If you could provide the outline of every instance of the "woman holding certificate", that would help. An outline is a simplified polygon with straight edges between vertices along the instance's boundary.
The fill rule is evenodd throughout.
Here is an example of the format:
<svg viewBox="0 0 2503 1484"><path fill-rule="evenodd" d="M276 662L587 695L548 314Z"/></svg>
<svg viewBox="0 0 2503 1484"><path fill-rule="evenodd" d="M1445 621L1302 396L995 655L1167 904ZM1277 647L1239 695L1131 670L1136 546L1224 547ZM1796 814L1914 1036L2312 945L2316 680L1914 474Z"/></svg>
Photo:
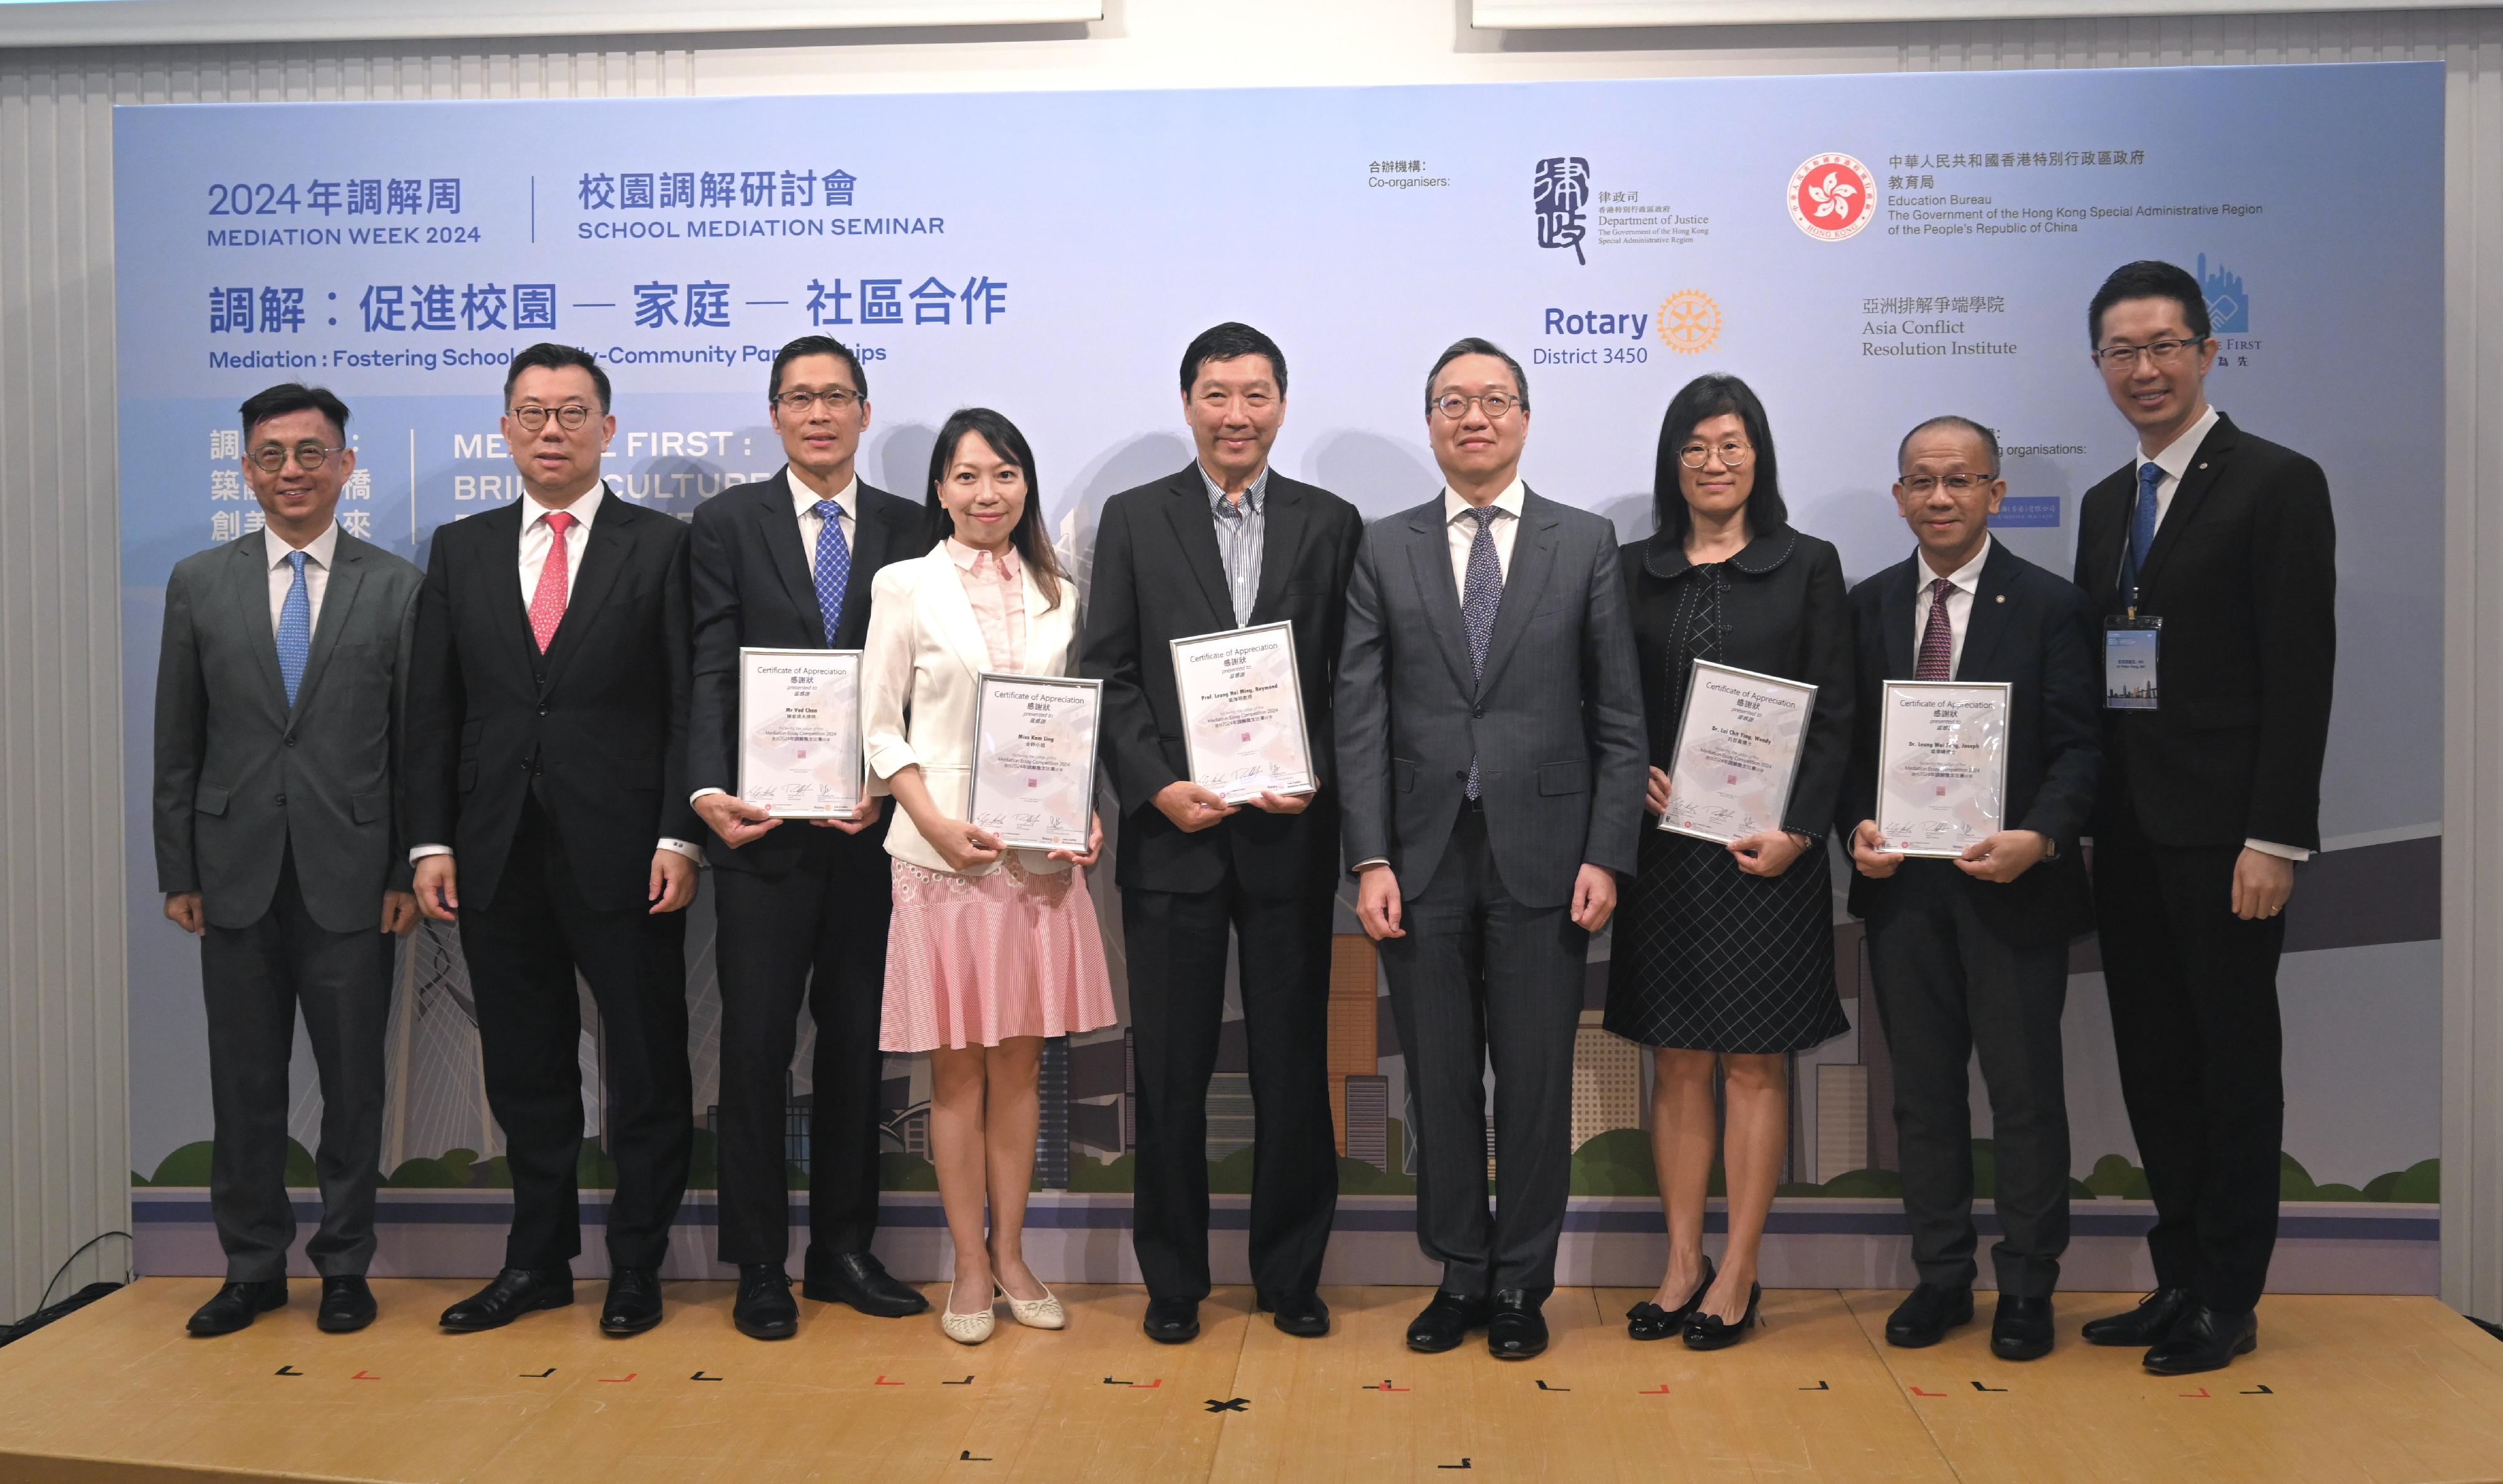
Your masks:
<svg viewBox="0 0 2503 1484"><path fill-rule="evenodd" d="M1658 1296L1629 1311L1629 1332L1639 1340L1682 1332L1689 1348L1717 1349L1736 1341L1756 1317L1758 1250L1787 1144L1787 1056L1850 1029L1836 997L1825 829L1832 817L1850 745L1851 627L1835 548L1788 526L1767 422L1758 397L1738 378L1709 374L1686 386L1667 407L1657 451L1654 537L1624 547L1625 577L1640 658L1651 760L1646 805L1660 827L1643 831L1636 875L1619 907L1604 1027L1654 1049L1652 1142L1669 1232L1667 1270ZM1726 1079L1728 1241L1718 1273L1702 1249L1704 1207L1716 1145L1715 1066Z"/></svg>
<svg viewBox="0 0 2503 1484"><path fill-rule="evenodd" d="M863 728L872 793L891 793L902 809L887 837L895 894L879 1042L883 1051L932 1055L931 1147L954 1252L954 1284L940 1320L951 1339L977 1344L992 1333L995 1288L1020 1325L1058 1330L1065 1314L1022 1259L1021 1231L1039 1124L1038 1077L1044 1038L1105 1027L1115 1021L1096 918L1080 868L1093 864L1102 835L1091 817L1095 690L1068 679L1077 600L1046 535L1027 440L998 412L960 409L943 426L932 455L928 499L935 548L877 572L863 662Z"/></svg>

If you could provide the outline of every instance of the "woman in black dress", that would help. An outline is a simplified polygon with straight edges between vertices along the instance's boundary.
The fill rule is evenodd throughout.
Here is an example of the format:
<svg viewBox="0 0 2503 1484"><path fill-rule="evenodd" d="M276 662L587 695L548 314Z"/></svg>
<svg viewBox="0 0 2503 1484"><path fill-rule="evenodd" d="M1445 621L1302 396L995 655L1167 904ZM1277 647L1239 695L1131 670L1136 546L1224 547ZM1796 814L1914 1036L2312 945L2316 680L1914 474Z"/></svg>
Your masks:
<svg viewBox="0 0 2503 1484"><path fill-rule="evenodd" d="M1756 1313L1759 1244L1787 1149L1787 1056L1848 1030L1835 991L1830 877L1824 833L1834 814L1848 749L1852 679L1849 617L1836 549L1788 526L1767 422L1758 397L1736 377L1705 375L1679 391L1664 416L1655 471L1656 534L1624 548L1625 578L1640 654L1651 762L1647 806L1654 819L1667 807L1673 748L1695 660L1708 659L1818 687L1783 826L1726 844L1648 828L1617 920L1604 1026L1654 1050L1652 1141L1668 1229L1668 1266L1659 1296L1629 1313L1629 1333L1650 1340L1682 1331L1689 1347L1711 1350L1736 1341ZM1701 1248L1704 1208L1716 1139L1713 1082L1716 1063L1725 1078L1728 1239L1718 1275Z"/></svg>

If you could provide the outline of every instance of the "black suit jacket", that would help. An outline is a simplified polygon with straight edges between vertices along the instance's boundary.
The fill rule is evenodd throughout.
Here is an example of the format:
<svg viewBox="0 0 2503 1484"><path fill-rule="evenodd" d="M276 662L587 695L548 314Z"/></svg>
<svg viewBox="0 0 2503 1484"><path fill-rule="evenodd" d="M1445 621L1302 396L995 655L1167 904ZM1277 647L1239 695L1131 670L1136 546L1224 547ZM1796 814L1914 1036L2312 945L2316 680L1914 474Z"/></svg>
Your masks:
<svg viewBox="0 0 2503 1484"><path fill-rule="evenodd" d="M492 905L528 792L534 790L587 901L599 911L622 911L646 905L651 861L658 838L700 839L686 781L690 682L687 526L667 514L636 507L610 489L601 498L561 624L543 656L533 643L519 573L522 500L437 528L418 607L405 785L411 843L453 846L463 906Z"/></svg>
<svg viewBox="0 0 2503 1484"><path fill-rule="evenodd" d="M856 482L850 568L833 645L828 646L813 579L813 555L803 540L787 468L765 481L732 488L699 507L690 524L690 584L693 636L693 675L688 788L737 791L738 650L746 647L860 649L866 640L874 577L887 563L924 555L932 545L925 507ZM819 850L868 860L883 872L885 815L857 835L790 821L736 851L707 828L702 833L709 860L717 867L780 875L789 871L804 850Z"/></svg>
<svg viewBox="0 0 2503 1484"><path fill-rule="evenodd" d="M1106 503L1096 534L1079 674L1105 681L1102 751L1122 808L1115 879L1122 888L1203 893L1221 885L1227 852L1247 892L1272 897L1328 894L1336 887L1339 831L1331 698L1345 620L1348 582L1362 532L1362 519L1353 506L1328 491L1271 472L1265 491L1263 555L1251 624L1291 622L1318 795L1299 815L1273 815L1249 806L1212 828L1186 834L1152 804L1153 795L1187 773L1187 757L1168 641L1237 627L1203 476L1195 462L1166 479L1120 492Z"/></svg>
<svg viewBox="0 0 2503 1484"><path fill-rule="evenodd" d="M2140 582L2139 613L2163 618L2158 663L2159 710L2105 712L2103 723L2109 768L2102 810L2129 807L2147 839L2172 847L2236 845L2248 838L2317 850L2319 782L2329 724L2335 653L2335 529L2325 475L2313 459L2243 431L2221 415L2192 458L2154 538ZM2075 579L2102 615L2126 611L2118 577L2138 479L2134 460L2092 488L2082 501Z"/></svg>
<svg viewBox="0 0 2503 1484"><path fill-rule="evenodd" d="M1875 880L1853 872L1848 910L1862 918L1880 919L1903 871L1946 872L2006 942L2024 948L2065 941L2093 928L2092 899L2077 842L2092 809L2099 774L2100 640L2091 607L2075 587L1996 542L1982 568L1954 679L2012 686L2006 759L2006 827L2036 830L2053 841L2057 854L2007 884L1976 881L1948 860L1906 860L1895 879ZM1917 555L1860 583L1848 595L1853 623L1857 700L1851 756L1836 815L1836 833L1848 852L1851 833L1862 821L1874 818L1883 681L1917 679L1916 608L1920 587L1932 577Z"/></svg>

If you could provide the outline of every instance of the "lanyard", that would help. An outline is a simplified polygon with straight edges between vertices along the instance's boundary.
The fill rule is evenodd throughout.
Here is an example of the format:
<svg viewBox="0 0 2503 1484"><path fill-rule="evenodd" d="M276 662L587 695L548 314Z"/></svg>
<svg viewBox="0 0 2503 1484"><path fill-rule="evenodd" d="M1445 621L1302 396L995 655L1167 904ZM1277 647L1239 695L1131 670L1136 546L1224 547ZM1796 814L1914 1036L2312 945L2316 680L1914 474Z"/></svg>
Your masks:
<svg viewBox="0 0 2503 1484"><path fill-rule="evenodd" d="M2134 532L2140 500L2154 498L2154 493L2142 482L2137 484L2121 534L2121 559L2119 579L2121 589L2126 595L2127 618L2136 619L2139 599L2139 569L2135 552Z"/></svg>

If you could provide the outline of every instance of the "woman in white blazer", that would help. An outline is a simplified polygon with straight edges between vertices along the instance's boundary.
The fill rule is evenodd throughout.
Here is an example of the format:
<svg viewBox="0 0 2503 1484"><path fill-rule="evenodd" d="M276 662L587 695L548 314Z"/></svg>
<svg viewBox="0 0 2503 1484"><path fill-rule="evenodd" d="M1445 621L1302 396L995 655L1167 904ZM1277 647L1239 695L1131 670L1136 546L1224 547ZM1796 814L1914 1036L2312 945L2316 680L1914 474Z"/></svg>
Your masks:
<svg viewBox="0 0 2503 1484"><path fill-rule="evenodd" d="M1039 1123L1038 1077L1044 1038L1110 1026L1115 1019L1093 905L1083 878L1101 844L1100 823L1085 854L1004 849L997 837L966 820L979 672L1062 676L1069 673L1077 599L1046 536L1031 450L1018 429L996 411L960 409L943 426L932 455L928 500L936 545L925 556L881 567L875 578L862 671L865 750L873 793L891 793L902 809L888 830L895 897L882 1007L881 1049L932 1055L931 1147L955 1255L954 1284L940 1322L951 1338L975 1344L991 1334L995 1288L1020 1324L1056 1330L1066 1322L1061 1306L1024 1263L1020 1240Z"/></svg>

